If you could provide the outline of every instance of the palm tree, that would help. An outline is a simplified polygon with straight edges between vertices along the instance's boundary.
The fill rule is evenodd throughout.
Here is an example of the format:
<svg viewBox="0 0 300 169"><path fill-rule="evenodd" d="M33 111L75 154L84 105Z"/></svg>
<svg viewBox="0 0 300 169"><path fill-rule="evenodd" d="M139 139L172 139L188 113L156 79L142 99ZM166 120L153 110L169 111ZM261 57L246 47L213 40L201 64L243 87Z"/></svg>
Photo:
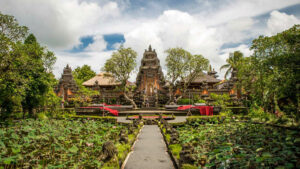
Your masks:
<svg viewBox="0 0 300 169"><path fill-rule="evenodd" d="M227 70L225 74L224 76L225 80L226 78L232 71L237 69L243 57L243 53L242 53L239 51L234 51L234 53L230 53L230 55L228 59L226 60L227 64L221 66L220 70L224 69L228 69Z"/></svg>

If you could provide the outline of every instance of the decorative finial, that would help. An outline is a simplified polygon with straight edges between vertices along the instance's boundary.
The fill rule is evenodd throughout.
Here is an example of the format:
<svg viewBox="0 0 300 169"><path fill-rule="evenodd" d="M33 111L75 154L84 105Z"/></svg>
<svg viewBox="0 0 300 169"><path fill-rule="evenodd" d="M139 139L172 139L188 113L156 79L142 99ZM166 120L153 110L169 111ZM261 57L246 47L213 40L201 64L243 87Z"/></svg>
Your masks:
<svg viewBox="0 0 300 169"><path fill-rule="evenodd" d="M211 64L209 67L209 72L213 71L212 70Z"/></svg>
<svg viewBox="0 0 300 169"><path fill-rule="evenodd" d="M69 68L69 65L67 64L66 68Z"/></svg>
<svg viewBox="0 0 300 169"><path fill-rule="evenodd" d="M149 48L149 49L147 50L152 51L152 48L150 43Z"/></svg>

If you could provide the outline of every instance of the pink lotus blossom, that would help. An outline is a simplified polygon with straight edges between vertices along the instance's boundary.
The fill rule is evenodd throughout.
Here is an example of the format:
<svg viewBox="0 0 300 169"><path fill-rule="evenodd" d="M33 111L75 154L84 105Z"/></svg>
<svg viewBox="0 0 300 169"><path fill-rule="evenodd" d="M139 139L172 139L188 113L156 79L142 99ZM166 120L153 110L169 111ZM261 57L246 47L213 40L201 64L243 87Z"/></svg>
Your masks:
<svg viewBox="0 0 300 169"><path fill-rule="evenodd" d="M85 144L89 147L93 147L93 143L87 143Z"/></svg>

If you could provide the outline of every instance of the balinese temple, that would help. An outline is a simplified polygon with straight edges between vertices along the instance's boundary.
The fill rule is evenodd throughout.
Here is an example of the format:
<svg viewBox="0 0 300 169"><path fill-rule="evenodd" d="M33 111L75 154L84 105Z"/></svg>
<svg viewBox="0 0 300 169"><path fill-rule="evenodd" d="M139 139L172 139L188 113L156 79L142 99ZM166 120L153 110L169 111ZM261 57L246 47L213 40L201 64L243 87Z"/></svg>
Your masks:
<svg viewBox="0 0 300 169"><path fill-rule="evenodd" d="M129 97L133 98L138 107L145 107L147 103L151 107L157 107L166 104L169 98L167 82L165 81L160 62L155 49L151 49L151 45L144 52L136 79L135 83L128 82L128 85L136 85L135 90L129 94ZM210 101L209 94L211 93L221 94L228 93L232 98L236 96L236 92L233 90L236 79L234 70L232 74L232 78L227 81L222 81L218 79L217 72L211 68L206 72L202 72L191 82L185 95L183 98L190 98L197 97ZM104 102L110 104L129 104L124 98L122 91L120 91L118 87L120 83L116 81L114 77L107 73L101 73L83 83L83 86L95 90L99 91L100 95L94 96L93 101L96 103ZM67 65L56 89L57 96L62 96L66 100L71 97L77 91L77 87L72 75L72 69ZM177 89L183 88L183 83L178 83ZM180 95L182 94L182 90L177 90L175 94Z"/></svg>
<svg viewBox="0 0 300 169"><path fill-rule="evenodd" d="M157 56L155 49L153 51L150 44L148 50L145 50L137 76L136 81L136 85L135 100L137 103L137 105L145 106L146 102L148 102L151 107L157 106L159 102L159 95L165 93L165 81L161 66L160 65L160 61Z"/></svg>
<svg viewBox="0 0 300 169"><path fill-rule="evenodd" d="M71 66L70 68L68 64L64 69L61 78L60 77L59 82L55 89L55 94L56 92L57 96L62 97L64 101L66 101L73 97L76 92L78 91L78 87L74 79L73 78Z"/></svg>

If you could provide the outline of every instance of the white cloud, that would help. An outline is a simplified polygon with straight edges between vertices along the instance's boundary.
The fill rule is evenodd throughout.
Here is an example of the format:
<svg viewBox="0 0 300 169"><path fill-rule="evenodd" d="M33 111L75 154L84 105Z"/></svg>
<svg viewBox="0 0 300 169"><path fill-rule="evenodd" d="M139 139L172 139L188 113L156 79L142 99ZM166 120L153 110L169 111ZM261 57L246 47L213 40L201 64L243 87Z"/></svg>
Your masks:
<svg viewBox="0 0 300 169"><path fill-rule="evenodd" d="M107 44L102 35L98 35L93 37L94 41L93 43L89 44L85 50L87 51L100 52L104 51L106 48Z"/></svg>
<svg viewBox="0 0 300 169"><path fill-rule="evenodd" d="M14 15L22 25L25 25L29 27L31 32L33 32L41 42L55 49L68 49L80 43L79 40L81 36L85 36L94 33L95 26L106 21L116 17L120 15L117 3L113 2L109 2L101 6L93 2L80 2L77 0L41 0L2 0L0 2L0 10L4 13Z"/></svg>
<svg viewBox="0 0 300 169"><path fill-rule="evenodd" d="M206 25L217 25L221 24L226 23L232 20L245 17L252 17L264 14L276 9L287 7L291 5L299 4L299 0L232 0L228 1L222 1L223 3L218 2L218 4L212 5L206 10L204 10L196 14L198 18L202 20Z"/></svg>
<svg viewBox="0 0 300 169"><path fill-rule="evenodd" d="M218 35L221 40L222 38L222 42L225 43L238 43L242 41L250 38L253 37L253 33L250 31L253 27L256 21L252 18L248 17L245 17L236 19L230 21L225 24L220 25L216 28L218 28Z"/></svg>
<svg viewBox="0 0 300 169"><path fill-rule="evenodd" d="M54 69L55 76L60 79L61 75L59 75L63 72L63 68L68 64L70 65L72 69L74 69L78 66L82 66L85 64L89 65L96 73L99 73L101 68L103 67L105 62L104 61L111 57L112 51L108 51L104 52L89 52L79 53L73 54L65 52L58 52L56 53L57 59Z"/></svg>
<svg viewBox="0 0 300 169"><path fill-rule="evenodd" d="M202 54L213 62L215 62L213 58L217 56L217 52L218 48L222 45L218 39L216 35L216 28L208 28L197 20L194 17L187 13L174 10L169 10L164 12L161 16L154 20L146 22L138 26L131 31L125 34L125 40L126 38L125 46L130 46L138 52L138 62L140 62L144 49L148 48L148 45L151 44L153 48L157 50L158 56L161 61L161 65L164 66L165 64L165 58L166 56L164 52L167 49L173 47L182 47L187 50L192 52L194 54Z"/></svg>
<svg viewBox="0 0 300 169"><path fill-rule="evenodd" d="M273 11L272 13L271 11L270 17L267 22L267 27L266 34L269 35L274 35L285 30L290 28L295 24L300 24L300 20L293 15L287 15L286 13L282 13L278 11Z"/></svg>

